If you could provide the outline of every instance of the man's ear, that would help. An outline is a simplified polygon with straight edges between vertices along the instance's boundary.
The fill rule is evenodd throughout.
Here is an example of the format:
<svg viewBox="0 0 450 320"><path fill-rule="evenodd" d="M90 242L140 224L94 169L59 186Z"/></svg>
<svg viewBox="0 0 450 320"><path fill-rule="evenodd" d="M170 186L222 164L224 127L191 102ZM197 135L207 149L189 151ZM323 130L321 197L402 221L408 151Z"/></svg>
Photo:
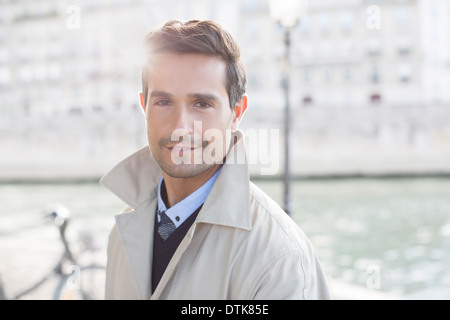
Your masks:
<svg viewBox="0 0 450 320"><path fill-rule="evenodd" d="M140 103L141 106L144 112L146 111L145 100L142 93L143 92L139 93Z"/></svg>
<svg viewBox="0 0 450 320"><path fill-rule="evenodd" d="M233 132L237 130L238 128L239 123L241 120L247 108L248 97L245 94L236 104L233 113L232 130Z"/></svg>

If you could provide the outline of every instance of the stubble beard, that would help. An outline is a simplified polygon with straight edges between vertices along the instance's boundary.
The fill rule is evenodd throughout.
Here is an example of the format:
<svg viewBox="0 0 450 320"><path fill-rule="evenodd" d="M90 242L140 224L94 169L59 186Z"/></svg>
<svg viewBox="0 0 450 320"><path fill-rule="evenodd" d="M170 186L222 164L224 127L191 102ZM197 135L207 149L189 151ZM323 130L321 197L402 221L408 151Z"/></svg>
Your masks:
<svg viewBox="0 0 450 320"><path fill-rule="evenodd" d="M192 152L201 152L201 163L196 163L192 158L186 163L182 163L178 164L173 162L168 149L167 150L168 139L162 139L156 143L151 139L148 140L152 141L149 144L153 157L158 164L162 171L172 178L192 178L201 174L221 163L213 162L206 162L203 157L205 149L209 143L205 141L202 142L201 147ZM223 152L225 158L226 150L220 152ZM193 153L188 156L194 157ZM230 145L230 141L228 141L228 146Z"/></svg>

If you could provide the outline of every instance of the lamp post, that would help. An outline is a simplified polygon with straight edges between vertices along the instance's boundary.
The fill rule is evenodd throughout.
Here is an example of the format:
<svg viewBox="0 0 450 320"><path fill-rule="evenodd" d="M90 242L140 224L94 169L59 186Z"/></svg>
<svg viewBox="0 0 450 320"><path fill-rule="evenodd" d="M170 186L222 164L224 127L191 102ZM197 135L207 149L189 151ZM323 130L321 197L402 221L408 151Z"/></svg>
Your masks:
<svg viewBox="0 0 450 320"><path fill-rule="evenodd" d="M285 49L282 66L282 85L284 93L285 104L284 115L284 174L283 178L284 190L284 209L288 215L292 214L290 184L291 177L290 166L290 121L291 117L290 112L290 57L291 31L298 23L302 15L306 12L307 6L307 0L269 0L269 7L271 18L284 28L284 43Z"/></svg>

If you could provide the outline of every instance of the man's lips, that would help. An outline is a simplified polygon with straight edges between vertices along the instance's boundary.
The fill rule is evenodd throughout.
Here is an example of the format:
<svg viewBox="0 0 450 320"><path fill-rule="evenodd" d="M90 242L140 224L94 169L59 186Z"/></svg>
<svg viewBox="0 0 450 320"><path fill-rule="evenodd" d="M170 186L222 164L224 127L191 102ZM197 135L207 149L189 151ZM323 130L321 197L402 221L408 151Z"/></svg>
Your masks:
<svg viewBox="0 0 450 320"><path fill-rule="evenodd" d="M170 146L170 145L165 147L170 150L193 150L201 147L202 146L196 145L192 146L188 145L178 145Z"/></svg>

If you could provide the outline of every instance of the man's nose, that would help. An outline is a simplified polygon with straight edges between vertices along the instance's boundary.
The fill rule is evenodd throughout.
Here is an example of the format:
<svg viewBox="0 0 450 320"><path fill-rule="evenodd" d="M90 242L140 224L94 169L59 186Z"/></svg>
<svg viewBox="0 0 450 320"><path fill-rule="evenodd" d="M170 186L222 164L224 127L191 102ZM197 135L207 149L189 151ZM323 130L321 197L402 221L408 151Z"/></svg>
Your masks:
<svg viewBox="0 0 450 320"><path fill-rule="evenodd" d="M180 106L175 113L174 125L174 129L176 129L185 132L185 134L191 134L193 133L194 121L193 115L190 113L188 109L183 106Z"/></svg>

